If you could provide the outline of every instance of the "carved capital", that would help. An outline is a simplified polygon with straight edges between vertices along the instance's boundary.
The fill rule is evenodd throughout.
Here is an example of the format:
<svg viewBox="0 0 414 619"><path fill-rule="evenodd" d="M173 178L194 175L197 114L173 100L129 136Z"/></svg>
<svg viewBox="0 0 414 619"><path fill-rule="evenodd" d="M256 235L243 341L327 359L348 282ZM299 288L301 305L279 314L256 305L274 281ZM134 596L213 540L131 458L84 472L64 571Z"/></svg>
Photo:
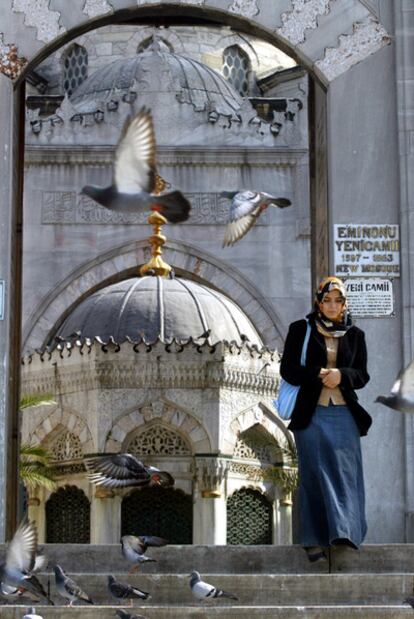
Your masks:
<svg viewBox="0 0 414 619"><path fill-rule="evenodd" d="M222 493L222 486L228 471L229 463L227 460L219 458L215 456L203 456L196 458L196 470L197 478L202 497L205 498L219 498Z"/></svg>

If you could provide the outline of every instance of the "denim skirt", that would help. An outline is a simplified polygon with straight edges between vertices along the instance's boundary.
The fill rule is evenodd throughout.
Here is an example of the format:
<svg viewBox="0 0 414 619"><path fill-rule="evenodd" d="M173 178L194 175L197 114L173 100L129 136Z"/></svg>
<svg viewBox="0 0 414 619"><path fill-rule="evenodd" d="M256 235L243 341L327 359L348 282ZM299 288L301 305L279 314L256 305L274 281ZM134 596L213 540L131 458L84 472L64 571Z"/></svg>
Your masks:
<svg viewBox="0 0 414 619"><path fill-rule="evenodd" d="M342 538L349 540L356 548L363 542L367 529L365 514L365 498L359 430L347 406L337 405L329 406L317 406L309 426L304 429L294 431L299 463L299 508L301 527L300 541L303 546L329 546L335 539Z"/></svg>

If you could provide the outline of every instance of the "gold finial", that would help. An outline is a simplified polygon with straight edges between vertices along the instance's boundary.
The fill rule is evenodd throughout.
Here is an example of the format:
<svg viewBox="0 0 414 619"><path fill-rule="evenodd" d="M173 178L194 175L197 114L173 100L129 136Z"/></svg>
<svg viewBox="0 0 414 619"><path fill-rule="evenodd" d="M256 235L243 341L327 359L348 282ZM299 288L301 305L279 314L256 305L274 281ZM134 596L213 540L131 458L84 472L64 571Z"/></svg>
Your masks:
<svg viewBox="0 0 414 619"><path fill-rule="evenodd" d="M146 275L149 270L154 272L150 274L158 275L164 277L168 276L172 269L173 268L162 259L162 245L166 242L166 237L161 232L161 226L168 222L165 217L156 211L153 211L148 218L148 222L153 226L154 233L148 238L152 247L150 260L140 268L140 275L142 276Z"/></svg>

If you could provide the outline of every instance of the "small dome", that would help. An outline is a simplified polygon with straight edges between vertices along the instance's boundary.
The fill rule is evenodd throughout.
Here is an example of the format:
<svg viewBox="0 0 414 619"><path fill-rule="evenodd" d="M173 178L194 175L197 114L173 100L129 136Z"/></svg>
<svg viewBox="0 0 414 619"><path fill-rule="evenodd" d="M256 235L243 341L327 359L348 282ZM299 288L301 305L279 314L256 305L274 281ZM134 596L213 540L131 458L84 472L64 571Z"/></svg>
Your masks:
<svg viewBox="0 0 414 619"><path fill-rule="evenodd" d="M146 276L128 279L101 289L83 300L73 311L56 334L63 339L72 339L75 332L79 332L81 337L93 338L98 337L107 342L111 336L120 344L128 338L136 341L143 337L151 343L157 339L167 342L174 338L178 340L199 339L206 331L210 329L210 343L226 340L242 344L244 340L262 349L263 345L260 337L249 319L235 303L222 294L198 283L180 278L168 279L152 276Z"/></svg>

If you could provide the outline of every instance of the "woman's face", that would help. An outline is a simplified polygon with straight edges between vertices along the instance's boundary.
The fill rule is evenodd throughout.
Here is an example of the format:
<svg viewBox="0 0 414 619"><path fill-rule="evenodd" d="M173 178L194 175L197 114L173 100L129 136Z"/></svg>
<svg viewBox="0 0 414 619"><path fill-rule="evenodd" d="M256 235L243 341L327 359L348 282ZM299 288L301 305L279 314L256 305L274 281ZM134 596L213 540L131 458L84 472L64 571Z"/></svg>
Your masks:
<svg viewBox="0 0 414 619"><path fill-rule="evenodd" d="M341 294L338 290L334 290L325 294L322 300L319 304L320 311L328 318L333 321L338 321L341 317L344 306L344 300Z"/></svg>

